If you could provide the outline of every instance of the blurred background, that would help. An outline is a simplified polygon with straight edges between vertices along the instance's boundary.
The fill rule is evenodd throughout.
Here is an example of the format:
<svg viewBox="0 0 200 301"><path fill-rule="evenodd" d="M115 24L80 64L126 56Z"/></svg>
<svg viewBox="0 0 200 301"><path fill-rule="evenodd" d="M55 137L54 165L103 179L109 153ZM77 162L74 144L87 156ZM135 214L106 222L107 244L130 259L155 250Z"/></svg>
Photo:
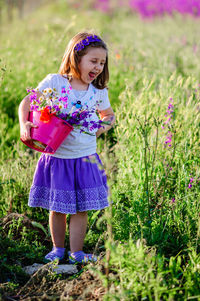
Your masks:
<svg viewBox="0 0 200 301"><path fill-rule="evenodd" d="M101 10L106 13L110 13L114 10L123 8L125 7L130 10L134 13L139 13L143 18L147 17L148 18L156 16L161 16L165 14L173 15L173 13L178 12L182 14L189 14L195 16L200 16L200 2L197 0L166 0L162 1L158 0L87 0L82 2L74 0L67 0L66 3L75 7L75 8L86 7L93 9L97 9ZM42 5L52 2L52 0L37 0L33 1L29 0L1 0L0 5L0 19L4 21L7 16L7 20L12 21L13 17L17 15L20 18L22 18L34 10Z"/></svg>

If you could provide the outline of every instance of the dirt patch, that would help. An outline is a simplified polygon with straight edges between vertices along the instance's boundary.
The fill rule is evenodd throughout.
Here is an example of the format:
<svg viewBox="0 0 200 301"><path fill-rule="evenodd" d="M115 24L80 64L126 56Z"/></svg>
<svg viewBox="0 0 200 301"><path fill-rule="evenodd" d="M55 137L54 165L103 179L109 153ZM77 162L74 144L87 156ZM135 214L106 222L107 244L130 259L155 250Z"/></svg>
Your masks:
<svg viewBox="0 0 200 301"><path fill-rule="evenodd" d="M89 270L88 270L81 274L79 278L75 279L66 285L62 294L60 300L82 300L95 301L102 300L105 293L105 289L102 284L102 282L97 275Z"/></svg>
<svg viewBox="0 0 200 301"><path fill-rule="evenodd" d="M77 278L73 279L70 278L62 280L58 279L53 279L54 275L45 272L48 271L44 269L35 273L25 285L21 289L16 291L16 295L8 296L4 296L4 300L34 301L43 300L47 300L62 301L66 300L93 301L102 301L105 293L105 289L102 284L102 282L99 277L97 271L96 272L92 270L92 263L88 268L83 271ZM104 268L99 264L98 269L102 270Z"/></svg>

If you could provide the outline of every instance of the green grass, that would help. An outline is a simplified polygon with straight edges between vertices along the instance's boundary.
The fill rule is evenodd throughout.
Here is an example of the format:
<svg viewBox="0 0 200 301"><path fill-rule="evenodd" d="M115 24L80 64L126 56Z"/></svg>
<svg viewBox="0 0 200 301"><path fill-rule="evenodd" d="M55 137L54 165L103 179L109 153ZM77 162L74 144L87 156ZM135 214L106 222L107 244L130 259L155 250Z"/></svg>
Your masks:
<svg viewBox="0 0 200 301"><path fill-rule="evenodd" d="M178 16L161 18L148 21L144 21L126 11L116 12L109 16L87 9L74 9L66 5L65 1L57 1L57 3L44 7L29 16L23 21L16 20L11 24L7 24L1 28L1 40L0 65L1 69L0 134L1 151L0 156L1 170L0 183L0 218L12 211L25 214L29 219L47 227L48 214L45 210L28 208L27 200L36 162L39 156L26 148L19 140L19 129L17 112L20 101L26 94L26 87L35 87L46 74L57 72L68 40L80 30L92 28L104 38L109 48L110 79L109 86L109 96L117 119L116 128L98 140L98 150L105 165L111 189L113 238L106 247L111 249L110 269L112 273L104 281L111 286L105 300L182 300L200 298L200 289L198 281L200 274L199 244L200 240L200 192L199 185L200 177L199 160L200 90L199 83L200 71L199 61L200 53L199 30L200 20ZM1 264L5 272L2 281L10 280L13 285L21 283L26 280L19 271L20 266L34 262L38 251L40 260L50 246L50 239L48 235L43 248L36 229L24 229L23 239L17 238L20 243L15 245L16 226L13 220L6 232L4 228L1 240L2 247L4 242L16 251L17 256L13 259L12 252L1 249ZM88 231L85 246L86 250L94 250L96 243L98 252L104 251L106 238L106 223L104 218L90 211ZM169 127L162 128L170 98L173 98L174 112ZM172 147L163 147L169 129L172 133ZM188 187L191 177L195 178L190 189ZM26 255L22 253L23 245Z"/></svg>

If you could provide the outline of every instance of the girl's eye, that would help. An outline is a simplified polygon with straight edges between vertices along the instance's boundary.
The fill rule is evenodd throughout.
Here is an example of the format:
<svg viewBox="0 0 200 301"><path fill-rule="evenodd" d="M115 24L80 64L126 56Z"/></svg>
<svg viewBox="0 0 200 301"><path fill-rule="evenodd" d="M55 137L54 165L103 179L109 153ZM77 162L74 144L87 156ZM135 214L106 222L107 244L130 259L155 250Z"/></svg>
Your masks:
<svg viewBox="0 0 200 301"><path fill-rule="evenodd" d="M93 61L91 62L95 64L96 62L97 61Z"/></svg>

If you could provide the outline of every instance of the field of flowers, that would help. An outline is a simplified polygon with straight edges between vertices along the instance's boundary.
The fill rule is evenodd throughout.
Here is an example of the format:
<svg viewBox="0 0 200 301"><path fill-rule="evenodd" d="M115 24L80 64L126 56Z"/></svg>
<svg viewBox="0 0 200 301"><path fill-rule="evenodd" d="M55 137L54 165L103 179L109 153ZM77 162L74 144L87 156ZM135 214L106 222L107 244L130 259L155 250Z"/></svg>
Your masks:
<svg viewBox="0 0 200 301"><path fill-rule="evenodd" d="M108 0L94 0L93 5L97 8L105 12L108 12L113 9L126 7L132 10L132 12L135 12L139 14L144 18L151 18L157 16L162 16L167 14L172 15L175 13L180 13L180 14L196 16L200 16L200 2L197 0L166 0L162 1L158 0L114 0L116 1Z"/></svg>
<svg viewBox="0 0 200 301"><path fill-rule="evenodd" d="M109 97L117 119L116 126L107 134L98 139L98 151L105 166L109 181L111 206L106 212L89 212L88 231L85 242L85 251L93 251L97 254L107 255L103 258L104 273L98 265L88 268L101 277L105 300L200 300L200 161L199 156L200 142L199 137L200 115L200 45L199 38L200 19L184 15L165 16L153 19L144 19L125 8L106 13L83 6L60 0L33 13L23 20L15 20L11 23L1 27L0 76L0 143L1 147L0 158L0 295L14 296L28 279L22 270L23 266L42 261L43 257L50 248L51 242L48 230L48 212L41 209L30 209L27 205L27 199L35 167L39 154L27 148L19 141L18 105L26 93L26 88L33 88L49 73L57 73L68 40L76 33L84 29L93 29L102 36L108 45L110 70ZM48 281L52 283L59 280L51 277ZM67 232L66 237L66 248L69 248ZM54 292L58 299L58 293Z"/></svg>

